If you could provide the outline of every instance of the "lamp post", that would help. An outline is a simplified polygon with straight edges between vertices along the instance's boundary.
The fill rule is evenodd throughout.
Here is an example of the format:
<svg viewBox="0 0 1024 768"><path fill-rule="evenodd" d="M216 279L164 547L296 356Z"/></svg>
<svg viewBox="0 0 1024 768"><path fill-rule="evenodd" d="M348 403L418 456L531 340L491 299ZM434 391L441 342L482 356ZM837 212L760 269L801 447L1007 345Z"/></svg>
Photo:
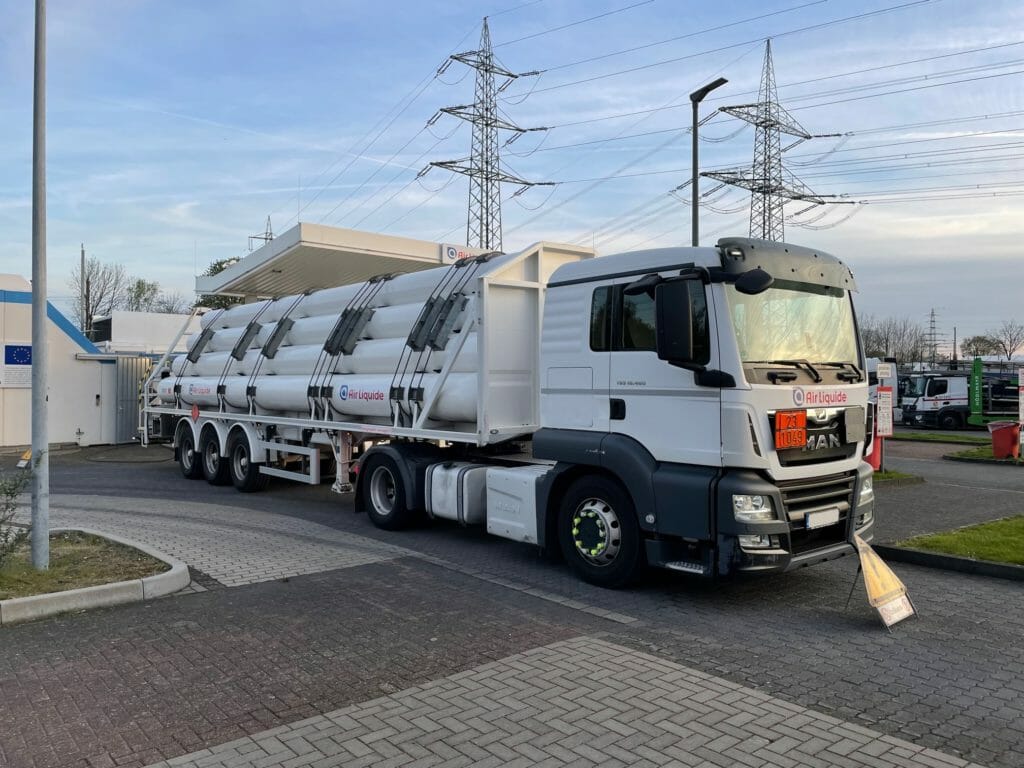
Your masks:
<svg viewBox="0 0 1024 768"><path fill-rule="evenodd" d="M725 85L728 81L721 77L690 94L692 107L692 246L698 246L699 232L698 185L698 107L701 101L713 90Z"/></svg>

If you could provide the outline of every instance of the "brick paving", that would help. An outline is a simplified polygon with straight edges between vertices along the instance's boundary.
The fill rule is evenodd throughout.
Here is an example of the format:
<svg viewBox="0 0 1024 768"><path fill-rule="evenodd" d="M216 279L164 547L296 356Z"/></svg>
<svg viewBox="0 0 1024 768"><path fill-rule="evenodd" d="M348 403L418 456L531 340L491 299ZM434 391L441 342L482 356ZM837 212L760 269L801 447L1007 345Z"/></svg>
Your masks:
<svg viewBox="0 0 1024 768"><path fill-rule="evenodd" d="M922 615L886 633L858 589L849 611L843 609L856 566L853 557L783 576L712 585L665 573L653 574L634 591L608 592L580 583L563 565L547 562L532 548L439 522L398 534L379 531L341 499L323 489L275 485L265 494L247 495L182 480L170 464L135 467L131 480L83 464L84 470L55 475L54 491L81 485L112 498L54 496L84 523L106 514L110 524L150 529L157 538L188 531L187 540L207 565L182 557L209 574L194 579L212 592L21 627L0 636L0 766L38 767L15 759L5 764L3 750L20 738L11 731L4 685L13 685L7 656L13 632L35 632L30 641L52 655L28 673L71 700L61 715L26 715L19 733L38 744L102 744L97 739L138 741L140 728L159 749L149 762L180 755L443 677L463 668L599 626L608 642L772 697L772 704L801 707L849 725L913 743L921 760L941 760L925 748L1000 768L1020 768L1024 762L1024 607L1020 584L896 565ZM191 681L169 711L153 704L124 713L119 699L87 698L74 638L81 630L97 644L105 634L158 633L160 621L169 623L160 643L146 645L153 665L175 664L182 655L219 683L215 692ZM981 491L947 472L922 486L878 489L881 538L903 530L933 529L982 516L1019 511L1020 490L991 487ZM415 602L414 617L430 611L440 584L448 644L433 653L457 655L390 679L369 653L331 651L333 641L348 649L347 623L356 622L384 648L372 627L403 637L408 631L389 612ZM211 569L220 549L231 551L222 573L229 584L253 578L255 565L282 570L350 567L291 580L225 590ZM475 623L480 604L495 633L513 632L521 617L543 624L530 639L519 637L480 660ZM338 659L342 670L296 662L308 646ZM94 764L140 765L148 759L121 746L107 750L114 762ZM251 707L253 691L270 692L293 706ZM339 604L333 591L359 584L363 600ZM891 765L883 761L856 761L835 753L833 765ZM61 737L60 727L73 728L75 717L96 729ZM153 697L141 672L120 691L123 697L137 685ZM366 681L353 685L351 668L370 663ZM392 572L406 574L405 591L395 591ZM326 548L322 559L306 557L308 545ZM296 600L294 613L278 611L288 595ZM89 762L56 761L37 765L88 766ZM187 505L174 497L184 488L194 495ZM344 613L320 619L324 604ZM211 695L222 718L204 707ZM249 651L232 655L232 640ZM295 599L298 585L312 593ZM376 675L387 690L369 684ZM895 764L910 756L893 752ZM108 616L106 628L92 623ZM348 557L372 560L363 566ZM260 616L269 599L270 616Z"/></svg>
<svg viewBox="0 0 1024 768"><path fill-rule="evenodd" d="M918 766L930 768L968 766L965 761L811 711L734 683L593 637L583 637L551 644L392 694L161 763L152 767L199 766L206 768L297 768L301 766L505 766L702 766L850 766Z"/></svg>
<svg viewBox="0 0 1024 768"><path fill-rule="evenodd" d="M0 766L7 768L60 768L139 767L414 686L521 651L602 628L610 623L516 592L505 592L477 579L463 577L416 560L406 558L306 576L67 616L0 629Z"/></svg>
<svg viewBox="0 0 1024 768"><path fill-rule="evenodd" d="M341 568L347 568L412 554L403 548L318 524L265 512L192 501L187 503L148 499L142 509L137 499L108 496L78 496L54 495L51 500L51 525L55 527L81 525L128 538L161 550L204 572L225 586L237 586ZM20 521L28 522L29 513L27 509L20 514Z"/></svg>

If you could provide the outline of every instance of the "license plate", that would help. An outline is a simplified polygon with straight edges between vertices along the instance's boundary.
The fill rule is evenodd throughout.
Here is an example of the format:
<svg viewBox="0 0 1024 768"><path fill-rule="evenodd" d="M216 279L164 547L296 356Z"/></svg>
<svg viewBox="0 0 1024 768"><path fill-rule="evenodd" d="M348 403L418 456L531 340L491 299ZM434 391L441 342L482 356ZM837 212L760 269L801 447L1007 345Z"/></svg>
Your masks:
<svg viewBox="0 0 1024 768"><path fill-rule="evenodd" d="M807 438L806 422L807 418L805 410L793 410L789 411L780 411L775 414L775 449L780 450L795 448L802 448L806 446Z"/></svg>
<svg viewBox="0 0 1024 768"><path fill-rule="evenodd" d="M807 513L805 519L805 529L814 529L824 527L835 524L839 521L840 514L838 508L831 508L829 509Z"/></svg>

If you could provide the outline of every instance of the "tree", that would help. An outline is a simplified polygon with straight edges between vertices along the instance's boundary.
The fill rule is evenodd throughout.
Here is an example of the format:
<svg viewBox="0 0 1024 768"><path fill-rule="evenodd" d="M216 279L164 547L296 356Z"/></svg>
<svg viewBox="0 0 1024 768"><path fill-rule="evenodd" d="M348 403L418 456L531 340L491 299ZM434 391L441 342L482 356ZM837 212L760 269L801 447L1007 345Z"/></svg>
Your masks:
<svg viewBox="0 0 1024 768"><path fill-rule="evenodd" d="M160 294L154 302L153 307L150 311L162 313L175 314L186 314L190 312L192 308L192 304L181 294L177 292Z"/></svg>
<svg viewBox="0 0 1024 768"><path fill-rule="evenodd" d="M1011 320L1004 321L996 331L990 331L988 335L995 341L998 346L998 351L1005 355L1008 362L1011 359L1016 351L1024 345L1024 324Z"/></svg>
<svg viewBox="0 0 1024 768"><path fill-rule="evenodd" d="M195 306L202 306L214 309L224 309L233 306L242 302L241 297L225 296L209 294L199 295ZM237 262L240 259L234 258L216 260L210 264L208 268L204 271L203 276L210 277L214 276L220 273Z"/></svg>
<svg viewBox="0 0 1024 768"><path fill-rule="evenodd" d="M141 278L135 278L130 281L126 291L122 309L130 311L155 311L152 309L159 297L160 289L158 284Z"/></svg>
<svg viewBox="0 0 1024 768"><path fill-rule="evenodd" d="M902 362L912 362L921 360L928 349L926 334L922 326L906 317L901 318L889 317L877 319L869 314L860 319L860 328L866 354L871 357L893 357Z"/></svg>
<svg viewBox="0 0 1024 768"><path fill-rule="evenodd" d="M978 335L965 338L960 345L962 354L968 358L997 354L999 350L998 342L989 336L985 335Z"/></svg>
<svg viewBox="0 0 1024 768"><path fill-rule="evenodd" d="M127 274L123 265L104 263L93 257L86 260L84 277L80 266L73 271L69 283L74 296L73 305L77 319L87 326L82 330L87 333L91 331L93 317L108 315L123 304L130 279Z"/></svg>

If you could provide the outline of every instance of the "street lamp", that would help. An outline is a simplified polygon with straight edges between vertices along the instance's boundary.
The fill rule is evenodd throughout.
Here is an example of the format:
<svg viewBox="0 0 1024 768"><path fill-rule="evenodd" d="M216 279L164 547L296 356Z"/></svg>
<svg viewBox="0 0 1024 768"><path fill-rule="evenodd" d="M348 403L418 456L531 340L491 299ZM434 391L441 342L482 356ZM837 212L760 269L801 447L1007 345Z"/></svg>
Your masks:
<svg viewBox="0 0 1024 768"><path fill-rule="evenodd" d="M692 246L698 246L699 232L698 183L698 105L711 91L724 85L728 82L726 78L721 77L706 85L689 95L692 105Z"/></svg>

